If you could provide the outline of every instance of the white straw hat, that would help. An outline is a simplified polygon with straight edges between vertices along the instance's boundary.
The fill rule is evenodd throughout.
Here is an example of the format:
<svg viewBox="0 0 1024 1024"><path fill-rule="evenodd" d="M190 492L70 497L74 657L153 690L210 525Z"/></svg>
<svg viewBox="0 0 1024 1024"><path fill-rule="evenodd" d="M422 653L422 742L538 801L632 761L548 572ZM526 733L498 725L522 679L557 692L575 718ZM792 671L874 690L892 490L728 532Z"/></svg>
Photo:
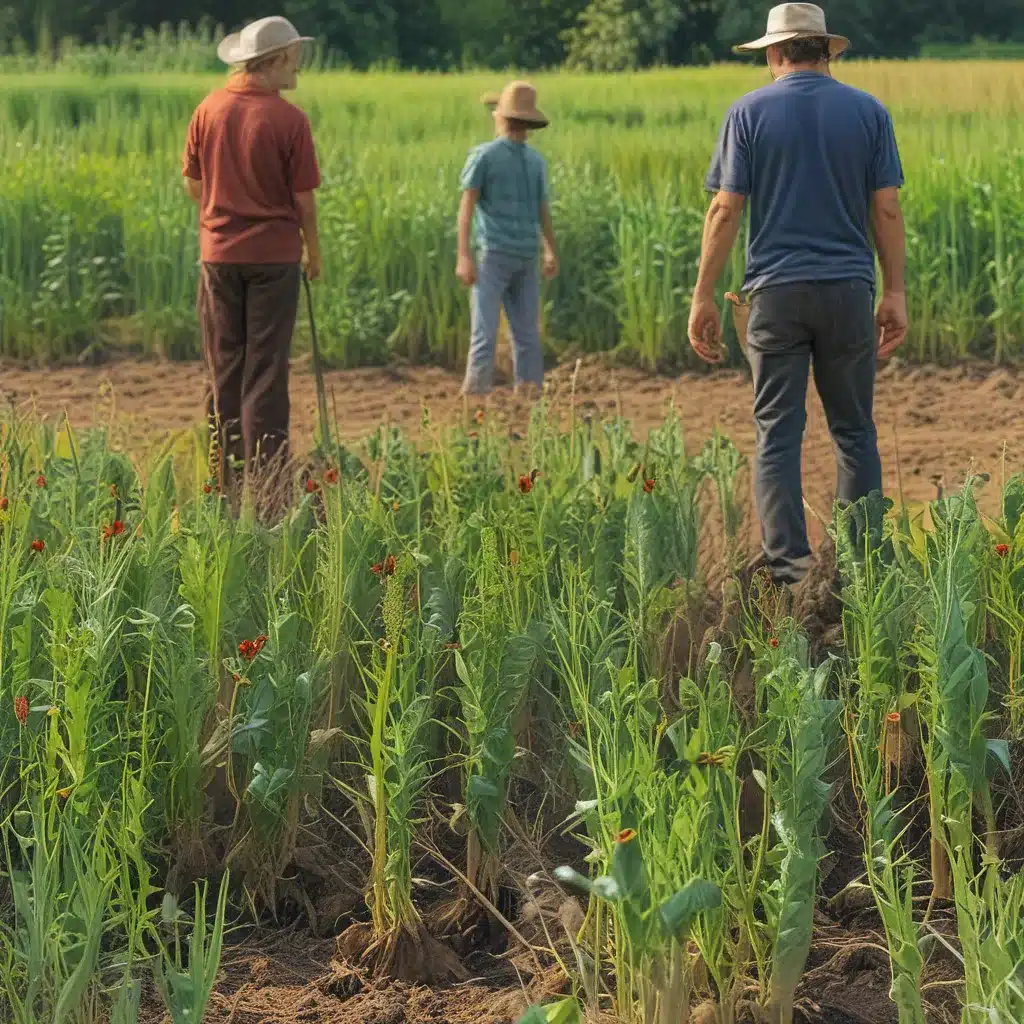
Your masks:
<svg viewBox="0 0 1024 1024"><path fill-rule="evenodd" d="M217 51L219 59L226 64L233 65L242 64L287 48L296 43L312 42L312 37L300 36L290 21L281 16L273 16L258 20L248 25L239 32L230 34L222 40Z"/></svg>
<svg viewBox="0 0 1024 1024"><path fill-rule="evenodd" d="M851 45L847 37L827 32L824 10L814 4L802 3L786 3L774 7L769 13L765 35L751 42L734 47L734 52L743 53L763 50L772 45L803 38L821 38L829 40L830 57L837 57Z"/></svg>

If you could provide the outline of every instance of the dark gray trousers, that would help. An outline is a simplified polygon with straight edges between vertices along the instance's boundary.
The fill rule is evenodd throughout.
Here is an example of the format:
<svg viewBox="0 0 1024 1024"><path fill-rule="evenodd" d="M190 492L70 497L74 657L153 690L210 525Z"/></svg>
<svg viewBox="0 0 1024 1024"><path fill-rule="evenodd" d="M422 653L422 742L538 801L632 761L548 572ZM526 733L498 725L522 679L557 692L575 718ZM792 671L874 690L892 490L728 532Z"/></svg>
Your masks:
<svg viewBox="0 0 1024 1024"><path fill-rule="evenodd" d="M763 288L752 296L746 350L753 374L754 411L757 439L754 474L755 499L761 524L766 564L777 583L797 583L810 567L811 557L802 496L801 455L809 374L811 367L835 448L837 468L836 500L852 502L881 487L881 466L873 415L877 344L874 320L874 289L867 281L811 282Z"/></svg>

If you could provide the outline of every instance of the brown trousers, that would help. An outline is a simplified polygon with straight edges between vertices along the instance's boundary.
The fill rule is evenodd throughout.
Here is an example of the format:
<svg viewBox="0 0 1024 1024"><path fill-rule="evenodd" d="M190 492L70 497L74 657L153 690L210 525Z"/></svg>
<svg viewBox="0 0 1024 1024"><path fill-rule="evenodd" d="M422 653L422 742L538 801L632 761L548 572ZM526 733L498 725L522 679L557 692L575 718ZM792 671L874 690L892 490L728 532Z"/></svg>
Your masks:
<svg viewBox="0 0 1024 1024"><path fill-rule="evenodd" d="M202 263L197 305L205 355L210 374L208 413L211 430L218 443L221 471L227 486L240 466L252 471L274 459L280 465L287 460L290 409L288 387L290 349L296 320L301 278L299 264L254 265Z"/></svg>

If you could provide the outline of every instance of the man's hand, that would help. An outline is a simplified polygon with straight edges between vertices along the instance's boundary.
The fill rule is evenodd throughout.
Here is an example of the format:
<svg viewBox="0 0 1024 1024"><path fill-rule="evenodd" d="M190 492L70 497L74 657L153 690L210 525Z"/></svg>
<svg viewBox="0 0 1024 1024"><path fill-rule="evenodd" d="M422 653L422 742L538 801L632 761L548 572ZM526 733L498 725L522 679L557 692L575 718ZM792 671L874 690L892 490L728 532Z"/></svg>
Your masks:
<svg viewBox="0 0 1024 1024"><path fill-rule="evenodd" d="M905 341L908 327L908 319L905 292L885 292L876 314L876 324L878 332L878 359L888 359Z"/></svg>
<svg viewBox="0 0 1024 1024"><path fill-rule="evenodd" d="M307 250L304 252L303 265L304 269L307 276L310 281L315 281L321 276L322 270L321 258L318 252L312 253Z"/></svg>
<svg viewBox="0 0 1024 1024"><path fill-rule="evenodd" d="M543 256L543 275L546 280L552 280L558 276L559 270L559 263L557 255L553 249L546 247Z"/></svg>
<svg viewBox="0 0 1024 1024"><path fill-rule="evenodd" d="M720 345L721 335L721 326L720 313L713 297L695 294L691 306L688 331L691 346L701 359L710 364L720 363L723 357Z"/></svg>
<svg viewBox="0 0 1024 1024"><path fill-rule="evenodd" d="M459 255L456 270L456 275L460 282L467 288L475 285L477 278L475 263L471 255Z"/></svg>

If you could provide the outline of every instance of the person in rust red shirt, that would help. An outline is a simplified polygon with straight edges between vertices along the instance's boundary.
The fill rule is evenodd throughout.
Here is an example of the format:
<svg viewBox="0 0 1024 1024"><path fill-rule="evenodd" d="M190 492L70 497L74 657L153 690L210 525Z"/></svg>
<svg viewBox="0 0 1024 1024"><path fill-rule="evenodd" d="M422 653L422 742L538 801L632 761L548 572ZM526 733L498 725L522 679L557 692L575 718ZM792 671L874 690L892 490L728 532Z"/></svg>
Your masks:
<svg viewBox="0 0 1024 1024"><path fill-rule="evenodd" d="M283 98L280 92L296 88L303 38L284 17L265 18L222 40L217 55L234 70L227 86L213 92L197 107L189 126L183 170L188 192L199 208L201 271L197 302L205 356L212 376L208 409L212 432L217 439L224 484L230 488L237 467L279 469L287 462L289 421L288 369L303 267L313 281L320 275L321 265L314 193L321 183L310 124L306 114Z"/></svg>

